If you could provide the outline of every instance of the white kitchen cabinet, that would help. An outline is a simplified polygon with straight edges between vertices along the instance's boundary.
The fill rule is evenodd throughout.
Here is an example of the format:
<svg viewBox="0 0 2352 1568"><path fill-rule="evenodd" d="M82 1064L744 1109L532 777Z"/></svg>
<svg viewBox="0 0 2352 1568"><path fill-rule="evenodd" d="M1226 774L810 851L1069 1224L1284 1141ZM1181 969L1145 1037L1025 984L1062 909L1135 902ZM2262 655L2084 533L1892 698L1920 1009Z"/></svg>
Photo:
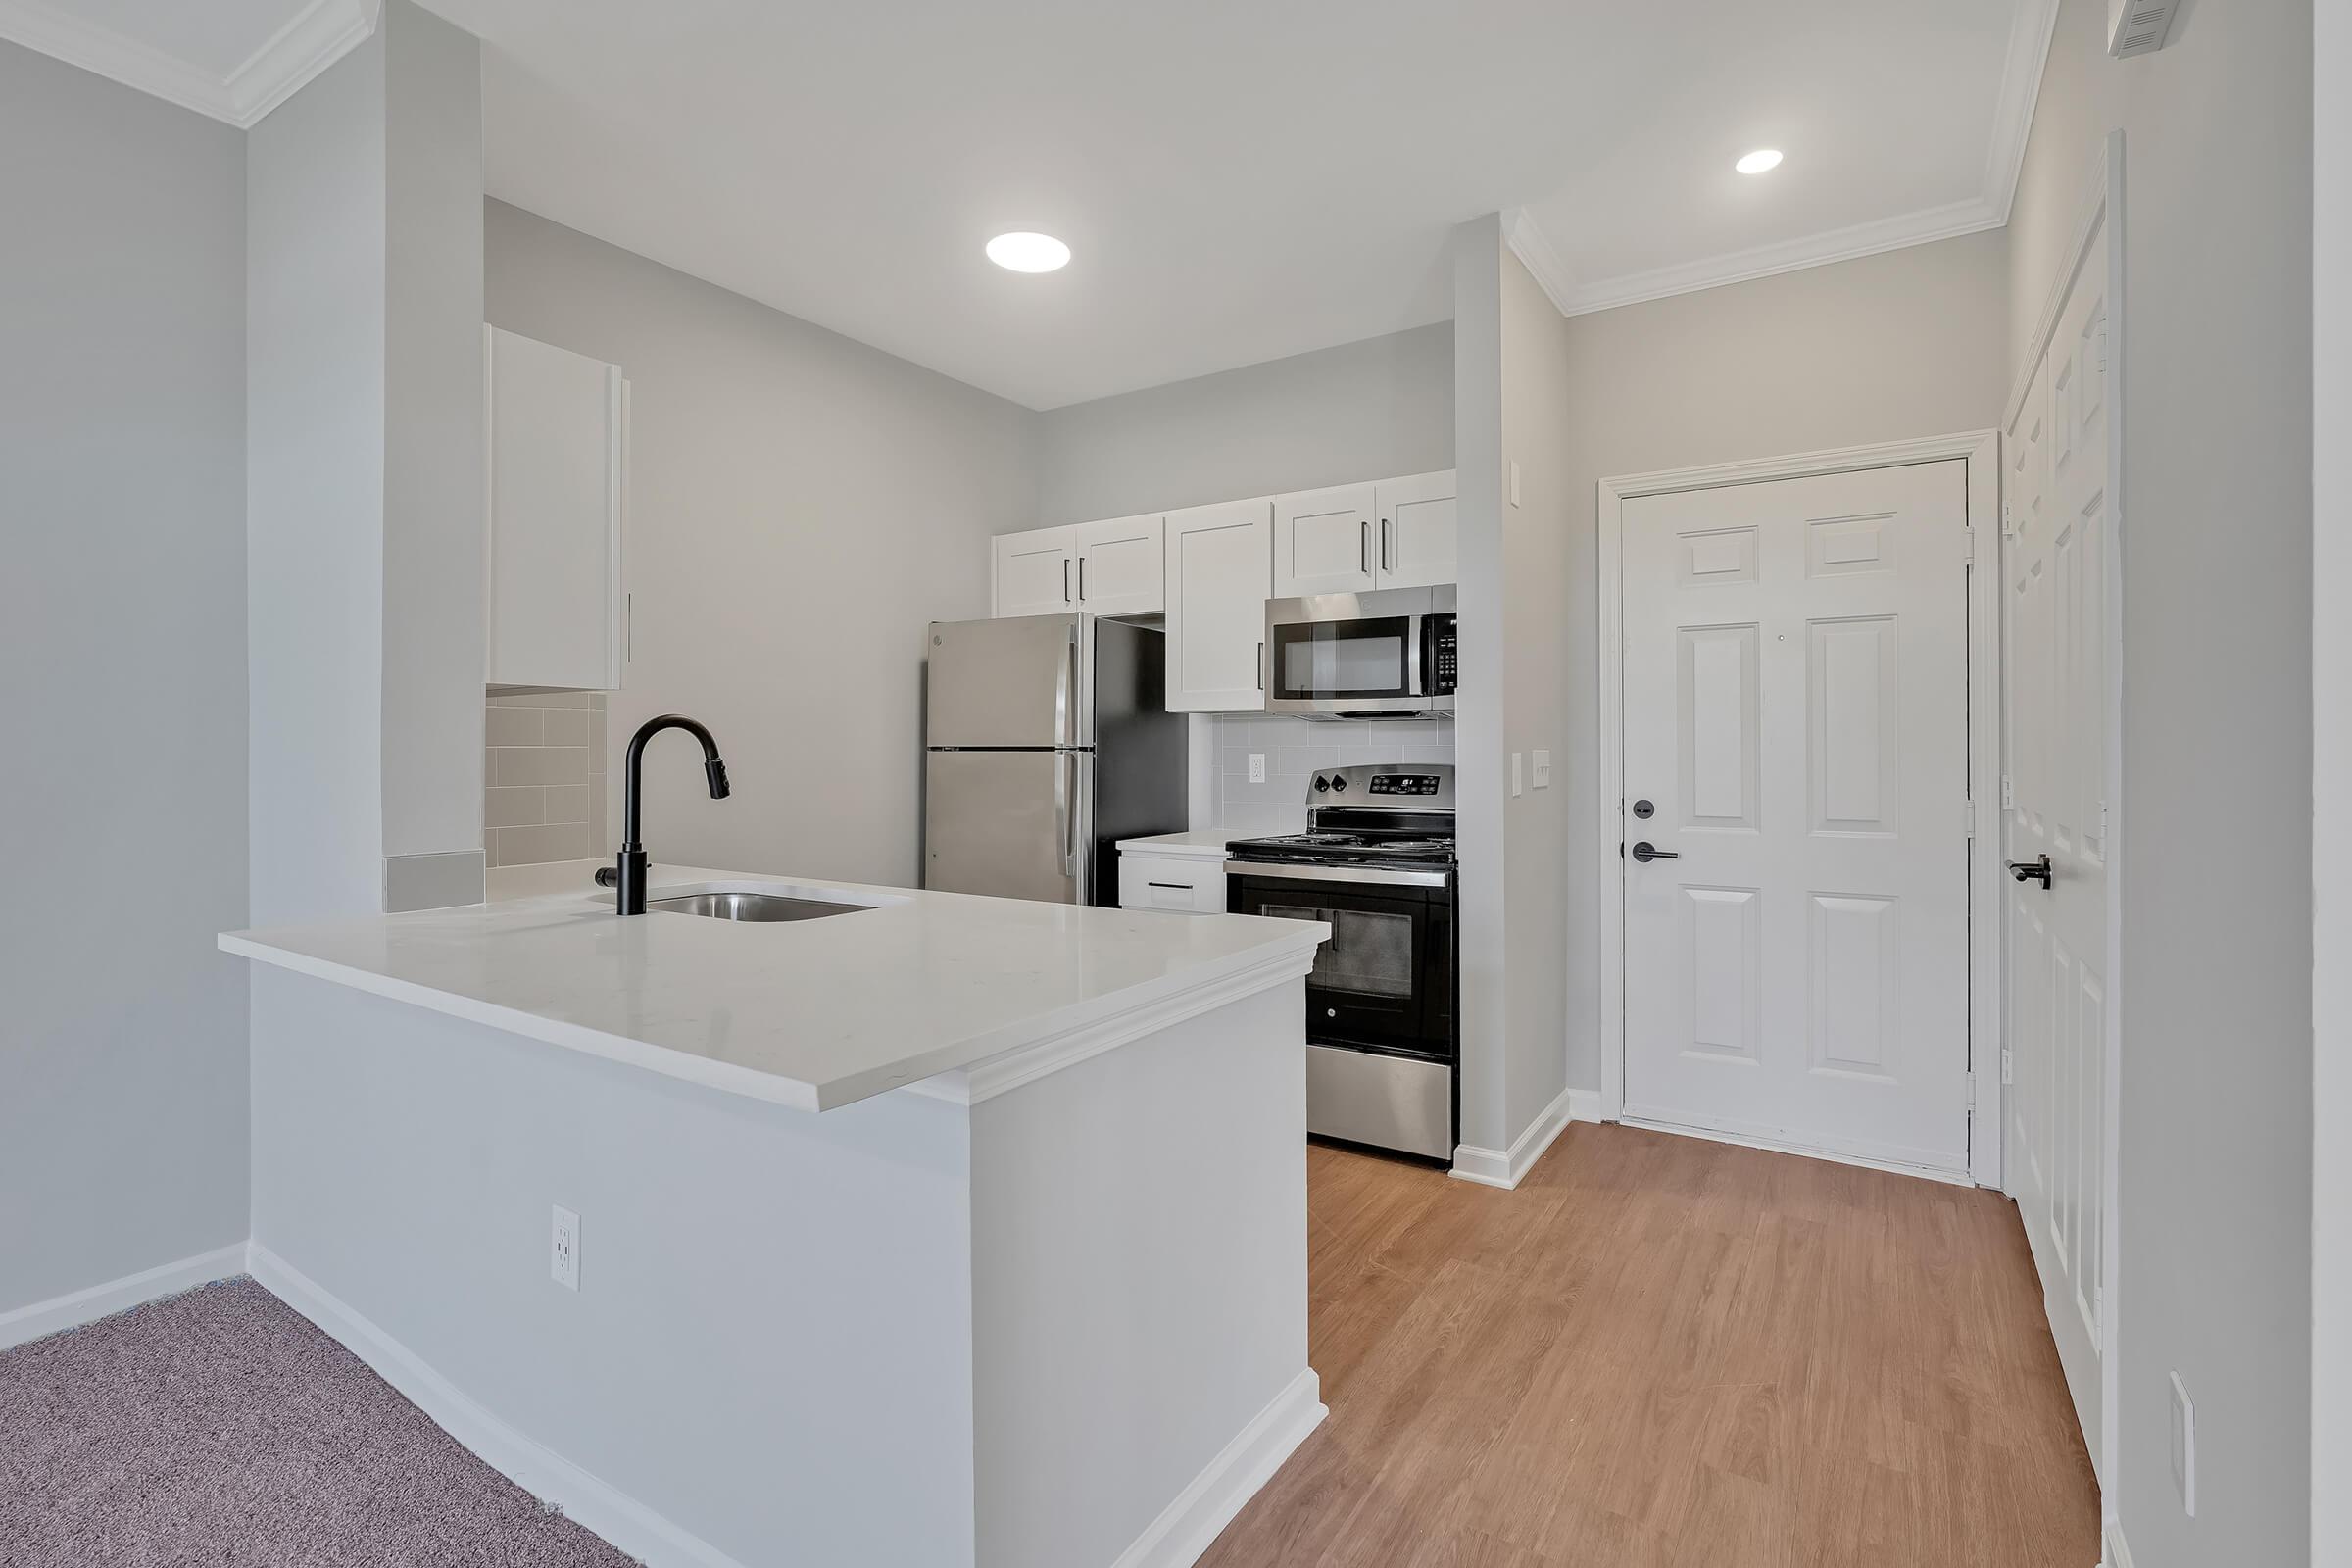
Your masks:
<svg viewBox="0 0 2352 1568"><path fill-rule="evenodd" d="M626 509L628 385L618 367L500 329L485 327L487 651L485 679L491 684L591 689L620 688L627 650L627 602L622 565Z"/></svg>
<svg viewBox="0 0 2352 1568"><path fill-rule="evenodd" d="M1068 525L997 536L993 541L992 614L998 618L1059 612L1077 609L1074 575L1078 529Z"/></svg>
<svg viewBox="0 0 2352 1568"><path fill-rule="evenodd" d="M1450 470L1273 497L1274 597L1285 598L1451 584L1458 580L1454 472Z"/></svg>
<svg viewBox="0 0 2352 1568"><path fill-rule="evenodd" d="M1222 913L1227 909L1226 869L1222 855L1212 859L1194 856L1156 855L1121 848L1118 882L1121 907L1131 909L1153 909L1190 913Z"/></svg>
<svg viewBox="0 0 2352 1568"><path fill-rule="evenodd" d="M993 614L997 618L1083 611L1102 615L1126 616L1159 614L1165 609L1163 517L1158 514L998 535L993 542Z"/></svg>
<svg viewBox="0 0 2352 1568"><path fill-rule="evenodd" d="M1170 711L1263 710L1264 604L1272 593L1272 505L1267 499L1206 506L1170 514L1165 518L1165 566L1167 657L1166 705Z"/></svg>
<svg viewBox="0 0 2352 1568"><path fill-rule="evenodd" d="M1374 535L1376 493L1373 485L1359 484L1284 495L1272 499L1273 598L1372 591L1376 585Z"/></svg>
<svg viewBox="0 0 2352 1568"><path fill-rule="evenodd" d="M1164 577L1164 517L1157 514L1083 523L1076 526L1077 607L1100 615L1146 615L1161 613L1165 608Z"/></svg>
<svg viewBox="0 0 2352 1568"><path fill-rule="evenodd" d="M1455 510L1455 472L1447 470L1378 482L1375 486L1374 563L1377 586L1382 589L1450 585L1458 580Z"/></svg>

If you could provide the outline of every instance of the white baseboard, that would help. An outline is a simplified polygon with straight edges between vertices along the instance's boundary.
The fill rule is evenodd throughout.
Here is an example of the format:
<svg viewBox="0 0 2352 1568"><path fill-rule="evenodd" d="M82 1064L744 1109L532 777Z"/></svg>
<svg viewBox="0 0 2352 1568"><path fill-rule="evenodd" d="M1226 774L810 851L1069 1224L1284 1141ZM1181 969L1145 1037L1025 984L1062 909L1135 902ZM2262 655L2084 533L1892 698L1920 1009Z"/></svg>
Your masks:
<svg viewBox="0 0 2352 1568"><path fill-rule="evenodd" d="M246 1269L246 1246L240 1243L0 1313L0 1349L86 1324L144 1303L212 1282L243 1273Z"/></svg>
<svg viewBox="0 0 2352 1568"><path fill-rule="evenodd" d="M2133 1562L2124 1536L2120 1518L2110 1518L2104 1523L2103 1538L2104 1544L2102 1568L2133 1568Z"/></svg>
<svg viewBox="0 0 2352 1568"><path fill-rule="evenodd" d="M1514 1189L1571 1121L1598 1122L1600 1118L1599 1095L1594 1091L1567 1088L1522 1132L1507 1152L1467 1145L1457 1145L1451 1174L1458 1179L1504 1189Z"/></svg>
<svg viewBox="0 0 2352 1568"><path fill-rule="evenodd" d="M395 1339L257 1242L244 1250L247 1268L254 1279L361 1359L464 1446L527 1491L649 1568L743 1568L736 1560L495 1416Z"/></svg>
<svg viewBox="0 0 2352 1568"><path fill-rule="evenodd" d="M1319 1377L1311 1367L1302 1371L1221 1450L1116 1560L1111 1568L1190 1568L1329 1412L1319 1397Z"/></svg>

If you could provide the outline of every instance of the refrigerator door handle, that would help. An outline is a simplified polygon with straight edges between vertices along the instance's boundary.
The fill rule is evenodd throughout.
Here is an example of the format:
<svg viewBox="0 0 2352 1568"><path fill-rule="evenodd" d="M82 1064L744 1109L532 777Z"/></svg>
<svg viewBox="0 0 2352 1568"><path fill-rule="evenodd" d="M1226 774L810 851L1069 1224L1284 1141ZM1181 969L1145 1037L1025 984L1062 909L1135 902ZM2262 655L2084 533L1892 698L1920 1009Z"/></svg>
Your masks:
<svg viewBox="0 0 2352 1568"><path fill-rule="evenodd" d="M1055 759L1054 781L1054 798L1056 832L1060 847L1063 875L1076 877L1075 858L1073 797L1078 759L1074 754L1066 754Z"/></svg>

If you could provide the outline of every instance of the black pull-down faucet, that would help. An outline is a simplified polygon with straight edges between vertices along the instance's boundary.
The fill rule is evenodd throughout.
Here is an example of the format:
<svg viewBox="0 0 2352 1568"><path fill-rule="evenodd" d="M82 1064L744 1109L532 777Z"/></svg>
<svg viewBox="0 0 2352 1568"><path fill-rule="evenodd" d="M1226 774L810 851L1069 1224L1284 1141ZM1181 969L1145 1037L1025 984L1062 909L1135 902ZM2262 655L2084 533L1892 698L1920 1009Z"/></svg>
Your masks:
<svg viewBox="0 0 2352 1568"><path fill-rule="evenodd" d="M701 743L705 758L704 766L711 799L724 799L731 793L726 770L710 733L700 722L679 714L663 714L648 721L636 731L626 750L624 764L624 836L615 866L600 867L595 878L599 885L617 887L616 912L624 917L646 913L646 884L649 859L641 839L640 795L643 752L649 739L666 729L683 729Z"/></svg>

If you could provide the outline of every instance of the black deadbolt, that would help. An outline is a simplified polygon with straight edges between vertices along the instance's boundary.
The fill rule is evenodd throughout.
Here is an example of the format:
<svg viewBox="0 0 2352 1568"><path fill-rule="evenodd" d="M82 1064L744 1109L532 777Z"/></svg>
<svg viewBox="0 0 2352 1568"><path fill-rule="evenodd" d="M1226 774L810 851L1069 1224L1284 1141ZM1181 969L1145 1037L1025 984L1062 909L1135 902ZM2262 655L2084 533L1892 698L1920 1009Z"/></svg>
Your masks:
<svg viewBox="0 0 2352 1568"><path fill-rule="evenodd" d="M1642 799L1635 802L1632 808L1635 816L1639 819L1646 820L1654 814L1655 808L1653 803L1646 799Z"/></svg>

